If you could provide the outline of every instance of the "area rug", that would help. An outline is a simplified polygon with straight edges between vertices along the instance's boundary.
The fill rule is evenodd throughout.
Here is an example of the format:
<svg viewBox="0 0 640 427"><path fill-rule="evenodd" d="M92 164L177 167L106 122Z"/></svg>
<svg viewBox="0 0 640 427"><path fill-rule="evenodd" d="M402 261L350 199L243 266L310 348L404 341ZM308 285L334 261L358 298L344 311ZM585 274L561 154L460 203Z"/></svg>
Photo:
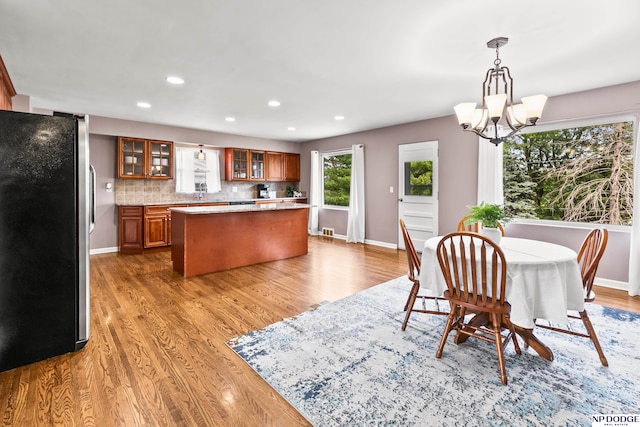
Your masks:
<svg viewBox="0 0 640 427"><path fill-rule="evenodd" d="M592 416L599 414L640 414L640 315L592 304L588 304L588 310L610 367L601 366L597 353L589 340L539 329L535 332L554 352L555 360L550 362L541 358L530 348L517 355L511 345L506 349L507 387L499 381L497 358L493 344L474 339L457 346L451 334L440 360L435 355L446 317L413 312L406 331L401 331L403 307L411 285L405 278L398 278L335 302L322 304L316 309L231 340L227 344L312 424L319 427L340 426L592 426Z"/></svg>

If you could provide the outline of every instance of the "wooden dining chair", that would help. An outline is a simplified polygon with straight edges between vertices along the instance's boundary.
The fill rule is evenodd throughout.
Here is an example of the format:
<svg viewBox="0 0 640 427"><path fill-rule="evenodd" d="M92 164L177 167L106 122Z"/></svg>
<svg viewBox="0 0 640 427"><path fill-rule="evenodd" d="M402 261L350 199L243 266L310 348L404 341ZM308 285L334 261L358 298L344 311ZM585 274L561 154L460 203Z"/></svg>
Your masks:
<svg viewBox="0 0 640 427"><path fill-rule="evenodd" d="M517 354L522 354L516 338L514 327L510 320L511 305L505 300L505 291L507 275L507 265L503 251L492 240L473 232L462 231L451 233L442 238L436 249L438 261L447 286L444 296L452 306L435 358L441 358L449 333L454 330L460 334L494 343L497 351L501 383L507 385L507 378L504 357L504 348L512 340ZM476 315L468 322L464 319L468 311ZM505 336L501 333L504 328L508 331Z"/></svg>
<svg viewBox="0 0 640 427"><path fill-rule="evenodd" d="M465 215L459 222L457 226L457 231L468 231L477 233L479 228L479 223L470 224L466 224L466 220L467 221L469 217ZM498 228L503 236L505 235L504 226L503 228L502 224L498 223Z"/></svg>
<svg viewBox="0 0 640 427"><path fill-rule="evenodd" d="M410 316L412 312L417 312L429 314L448 315L447 311L440 311L438 304L438 300L444 301L436 296L426 295L419 295L420 287L419 275L420 276L421 261L416 251L408 232L404 221L400 219L400 226L402 231L408 262L408 278L413 284L404 308L406 314L401 329L405 330ZM436 305L436 310L428 310L426 307L426 300L433 300ZM415 308L415 303L418 298L422 299L422 308Z"/></svg>
<svg viewBox="0 0 640 427"><path fill-rule="evenodd" d="M585 302L593 302L595 299L595 294L592 289L598 266L606 247L608 239L608 230L603 228L601 229L594 229L590 231L584 240L578 254L578 261L582 278L585 297ZM604 354L592 324L585 308L576 315L568 312L568 317L572 319L581 319L587 332L574 331L568 327L562 328L554 326L550 324L543 324L537 320L535 326L580 337L589 338L593 343L603 366L608 366L608 362Z"/></svg>

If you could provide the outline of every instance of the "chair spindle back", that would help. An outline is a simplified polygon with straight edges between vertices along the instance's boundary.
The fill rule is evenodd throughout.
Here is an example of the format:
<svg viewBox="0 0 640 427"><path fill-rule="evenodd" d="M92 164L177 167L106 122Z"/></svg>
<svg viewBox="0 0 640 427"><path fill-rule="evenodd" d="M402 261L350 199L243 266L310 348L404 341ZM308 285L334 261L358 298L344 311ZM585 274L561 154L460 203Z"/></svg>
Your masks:
<svg viewBox="0 0 640 427"><path fill-rule="evenodd" d="M463 231L448 234L440 241L436 249L437 255L450 296L461 304L467 306L482 305L488 307L494 307L504 304L505 298L506 276L506 262L502 250L489 239L476 233Z"/></svg>
<svg viewBox="0 0 640 427"><path fill-rule="evenodd" d="M585 291L585 299L589 301L593 300L592 293L592 289L598 266L606 247L608 239L608 233L607 229L593 229L585 238L578 254L578 262L580 266L581 274Z"/></svg>

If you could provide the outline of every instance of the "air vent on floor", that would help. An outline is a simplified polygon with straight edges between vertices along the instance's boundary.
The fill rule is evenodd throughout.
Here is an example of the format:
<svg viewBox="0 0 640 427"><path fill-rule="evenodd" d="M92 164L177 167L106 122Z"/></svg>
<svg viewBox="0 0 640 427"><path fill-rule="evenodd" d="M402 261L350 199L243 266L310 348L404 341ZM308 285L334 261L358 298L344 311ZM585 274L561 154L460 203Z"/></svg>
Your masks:
<svg viewBox="0 0 640 427"><path fill-rule="evenodd" d="M327 228L323 227L322 230L322 235L324 236L333 237L334 233L334 229L332 228Z"/></svg>

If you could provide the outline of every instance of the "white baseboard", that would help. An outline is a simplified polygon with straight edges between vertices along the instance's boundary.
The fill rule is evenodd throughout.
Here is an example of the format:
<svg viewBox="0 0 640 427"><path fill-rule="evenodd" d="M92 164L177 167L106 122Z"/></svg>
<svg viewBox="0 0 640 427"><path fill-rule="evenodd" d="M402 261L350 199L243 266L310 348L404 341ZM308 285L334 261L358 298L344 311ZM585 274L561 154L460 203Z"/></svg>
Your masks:
<svg viewBox="0 0 640 427"><path fill-rule="evenodd" d="M90 250L90 255L118 252L118 247L109 247L105 248L99 248Z"/></svg>
<svg viewBox="0 0 640 427"><path fill-rule="evenodd" d="M382 247L392 249L398 249L397 245L385 242L378 241L366 239L365 240L364 244L370 244L370 245ZM346 241L347 237L346 235L335 234L334 233L332 237L337 239L344 240Z"/></svg>
<svg viewBox="0 0 640 427"><path fill-rule="evenodd" d="M625 282L607 279L596 277L594 281L595 285L609 288L627 291L629 290L628 282Z"/></svg>
<svg viewBox="0 0 640 427"><path fill-rule="evenodd" d="M365 244L370 244L376 246L392 249L398 249L398 246L395 244L393 244L385 242L377 241L373 240L365 239Z"/></svg>

